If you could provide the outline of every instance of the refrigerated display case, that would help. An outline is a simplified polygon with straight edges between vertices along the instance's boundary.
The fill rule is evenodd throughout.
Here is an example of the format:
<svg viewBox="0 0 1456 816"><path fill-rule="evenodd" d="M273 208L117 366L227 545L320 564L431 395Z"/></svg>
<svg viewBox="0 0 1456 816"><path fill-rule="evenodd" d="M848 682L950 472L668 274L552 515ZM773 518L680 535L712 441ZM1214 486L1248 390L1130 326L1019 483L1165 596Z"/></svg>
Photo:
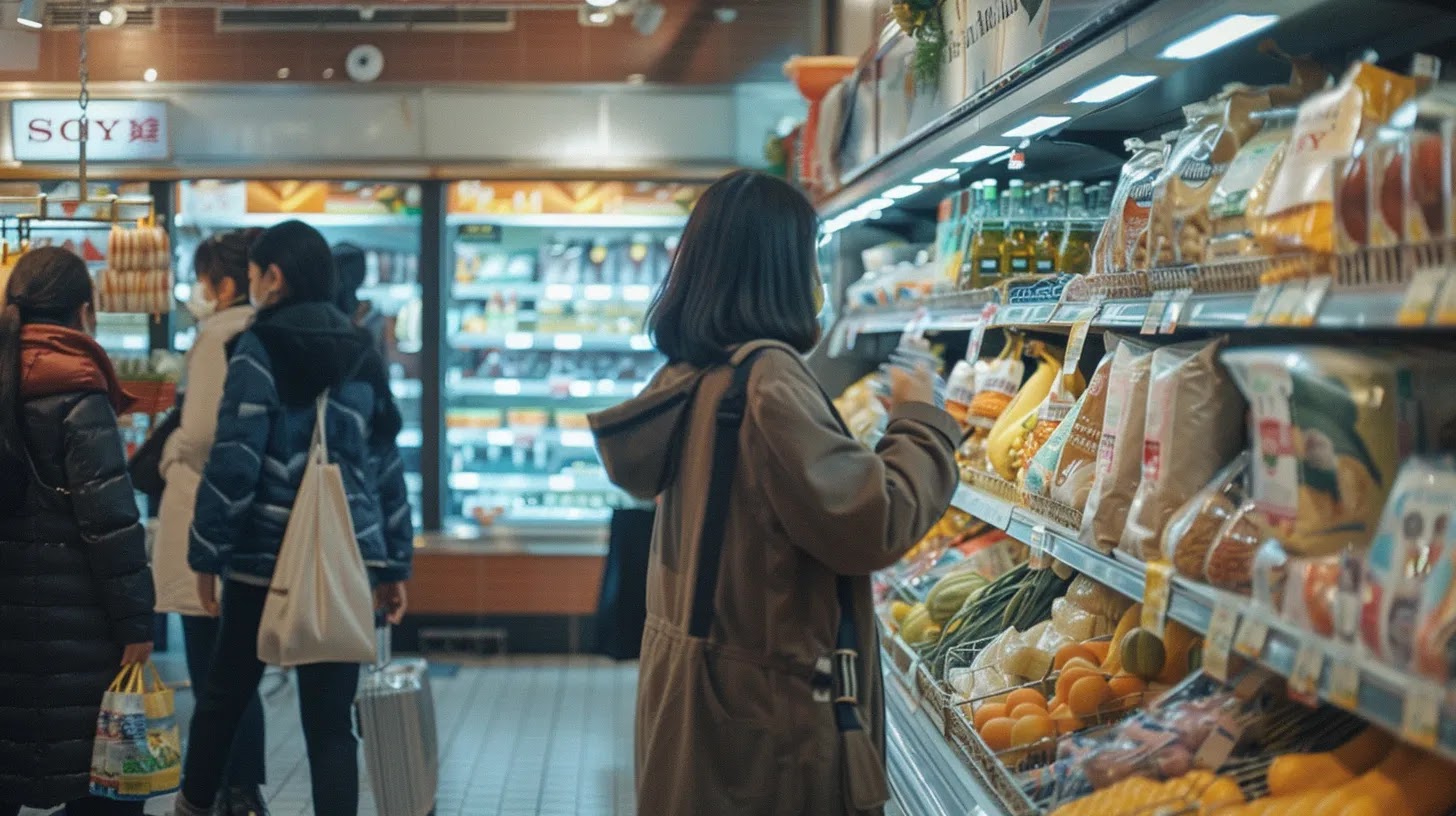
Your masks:
<svg viewBox="0 0 1456 816"><path fill-rule="evenodd" d="M361 302L383 314L390 381L405 424L397 440L407 469L406 478L417 529L422 526L424 482L421 472L422 425L422 289L420 277L421 221L421 185L380 181L239 181L199 180L179 182L177 189L178 210L174 222L178 301L187 302L194 277L191 261L198 243L219 232L254 227L267 227L296 217L319 229L332 246L349 242L366 252L366 278L358 293ZM180 350L190 346L196 325L183 309L176 320L175 343Z"/></svg>
<svg viewBox="0 0 1456 816"><path fill-rule="evenodd" d="M482 182L452 184L447 197L444 392L446 476L445 525L447 532L468 536L490 525L602 524L630 499L610 484L597 458L585 416L639 392L661 361L642 328L647 306L666 273L696 190L675 184Z"/></svg>

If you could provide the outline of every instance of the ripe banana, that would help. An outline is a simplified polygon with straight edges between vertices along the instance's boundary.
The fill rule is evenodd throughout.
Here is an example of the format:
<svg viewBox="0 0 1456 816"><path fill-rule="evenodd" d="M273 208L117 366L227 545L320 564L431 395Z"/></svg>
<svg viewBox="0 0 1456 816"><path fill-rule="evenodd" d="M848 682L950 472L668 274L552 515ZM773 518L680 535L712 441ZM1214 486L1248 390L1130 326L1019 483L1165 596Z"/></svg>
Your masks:
<svg viewBox="0 0 1456 816"><path fill-rule="evenodd" d="M1061 375L1061 360L1044 343L1034 342L1030 350L1039 359L1038 367L992 430L987 442L987 459L996 473L1008 481L1014 481L1017 474L1012 452L1021 445L1025 437L1035 427L1038 408Z"/></svg>

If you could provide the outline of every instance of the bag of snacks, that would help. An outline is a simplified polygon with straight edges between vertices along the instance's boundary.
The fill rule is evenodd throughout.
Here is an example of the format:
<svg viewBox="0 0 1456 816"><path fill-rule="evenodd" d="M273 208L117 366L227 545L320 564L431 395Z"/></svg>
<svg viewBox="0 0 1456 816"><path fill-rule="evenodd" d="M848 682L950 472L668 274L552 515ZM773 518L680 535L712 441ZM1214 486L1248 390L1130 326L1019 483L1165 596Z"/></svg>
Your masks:
<svg viewBox="0 0 1456 816"><path fill-rule="evenodd" d="M1445 538L1437 538L1433 529L1431 538L1424 550L1429 560L1429 572L1422 588L1420 610L1416 625L1415 668L1422 674L1443 682L1449 682L1456 677L1456 533L1448 522ZM1456 501L1451 495L1451 481L1456 475L1456 461L1448 456L1437 460L1427 460L1423 463L1431 469L1433 481L1439 480L1444 486L1440 492L1447 496L1446 508L1450 509Z"/></svg>
<svg viewBox="0 0 1456 816"><path fill-rule="evenodd" d="M1132 155L1124 165L1111 204L1111 216L1105 221L1094 250L1092 271L1093 275L1122 273L1135 269L1146 268L1147 257L1135 257L1140 240L1145 240L1156 177L1164 162L1166 146L1162 141L1143 142L1137 139L1129 139L1123 144Z"/></svg>
<svg viewBox="0 0 1456 816"><path fill-rule="evenodd" d="M1059 447L1049 443L1045 448L1055 448L1055 458L1051 463L1050 498L1073 508L1086 508L1094 479L1098 450L1102 432L1114 353L1109 352L1102 358L1079 403L1059 429L1066 428L1067 433ZM1116 341L1116 335L1107 335L1109 342Z"/></svg>
<svg viewBox="0 0 1456 816"><path fill-rule="evenodd" d="M1164 529L1162 537L1162 556L1181 574L1199 580L1205 580L1205 566L1221 530L1237 513L1245 498L1245 480L1249 463L1249 453L1243 452L1227 465L1201 490L1175 512Z"/></svg>
<svg viewBox="0 0 1456 816"><path fill-rule="evenodd" d="M1108 388L1093 481L1084 513L1080 538L1082 543L1109 554L1119 543L1129 507L1137 489L1141 468L1144 429L1153 347L1134 339L1125 339L1118 344L1108 379Z"/></svg>
<svg viewBox="0 0 1456 816"><path fill-rule="evenodd" d="M1152 356L1141 457L1141 473L1121 535L1120 548L1136 558L1151 561L1162 555L1161 534L1169 516L1207 483L1222 466L1234 458L1243 447L1245 404L1217 357L1227 338L1218 338L1159 347Z"/></svg>
<svg viewBox="0 0 1456 816"><path fill-rule="evenodd" d="M1090 385L1088 390L1072 404L1065 417L1059 422L1043 444L1036 450L1027 466L1022 471L1022 487L1032 494L1044 496L1048 495L1058 459L1073 429L1075 418L1081 410L1091 389Z"/></svg>
<svg viewBox="0 0 1456 816"><path fill-rule="evenodd" d="M1250 517L1254 510L1253 502L1244 501L1218 530L1209 548L1202 570L1203 579L1213 586L1243 595L1251 595L1254 578L1255 561L1262 539L1260 528Z"/></svg>
<svg viewBox="0 0 1456 816"><path fill-rule="evenodd" d="M1253 115L1256 120L1262 119L1263 125L1259 132L1243 145L1220 180L1209 201L1209 212L1213 237L1206 247L1205 262L1223 258L1246 256L1255 252L1254 228L1263 216L1269 190L1283 160L1297 113L1296 109L1284 108Z"/></svg>

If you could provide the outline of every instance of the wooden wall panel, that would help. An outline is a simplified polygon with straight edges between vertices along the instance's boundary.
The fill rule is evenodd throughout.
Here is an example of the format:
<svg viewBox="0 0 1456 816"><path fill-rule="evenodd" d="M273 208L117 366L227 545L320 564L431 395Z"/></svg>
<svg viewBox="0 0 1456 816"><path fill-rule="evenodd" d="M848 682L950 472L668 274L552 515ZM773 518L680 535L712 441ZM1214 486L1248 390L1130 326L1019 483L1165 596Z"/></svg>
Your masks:
<svg viewBox="0 0 1456 816"><path fill-rule="evenodd" d="M604 560L601 556L551 556L520 554L484 554L455 551L421 550L414 557L414 575L409 585L410 613L425 615L586 615L595 615Z"/></svg>

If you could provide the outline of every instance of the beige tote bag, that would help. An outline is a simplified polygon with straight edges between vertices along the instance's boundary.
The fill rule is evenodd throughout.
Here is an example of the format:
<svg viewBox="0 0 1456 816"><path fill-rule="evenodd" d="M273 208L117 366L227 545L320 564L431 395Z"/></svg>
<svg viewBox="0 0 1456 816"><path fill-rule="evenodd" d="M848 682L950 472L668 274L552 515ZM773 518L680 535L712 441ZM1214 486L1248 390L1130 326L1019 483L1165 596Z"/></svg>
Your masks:
<svg viewBox="0 0 1456 816"><path fill-rule="evenodd" d="M356 539L340 467L329 462L325 430L327 390L317 399L317 418L308 461L285 532L259 629L258 656L263 663L285 667L318 663L372 663L377 659L372 590Z"/></svg>

